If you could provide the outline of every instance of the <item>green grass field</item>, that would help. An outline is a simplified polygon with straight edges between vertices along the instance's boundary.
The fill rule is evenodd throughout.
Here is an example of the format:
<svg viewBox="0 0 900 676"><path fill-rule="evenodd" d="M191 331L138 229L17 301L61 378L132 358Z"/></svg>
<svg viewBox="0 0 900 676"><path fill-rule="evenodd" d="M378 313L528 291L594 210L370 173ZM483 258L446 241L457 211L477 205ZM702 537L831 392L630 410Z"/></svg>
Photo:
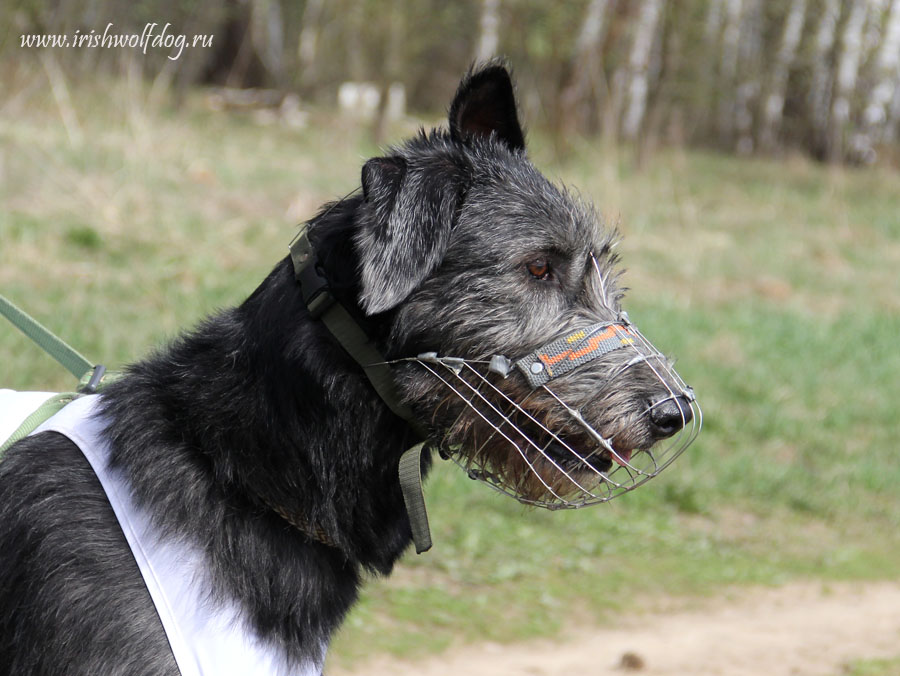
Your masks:
<svg viewBox="0 0 900 676"><path fill-rule="evenodd" d="M900 659L891 659L889 660L873 660L858 662L851 664L846 674L848 676L897 676L900 672Z"/></svg>
<svg viewBox="0 0 900 676"><path fill-rule="evenodd" d="M695 388L704 411L704 432L692 448L658 480L608 505L569 513L535 512L468 480L452 466L438 466L426 487L436 547L426 555L408 554L389 581L372 581L331 651L343 662L384 650L409 655L434 651L460 641L487 639L504 641L551 634L567 624L597 622L624 608L651 608L659 597L713 595L732 585L775 584L796 578L869 579L896 576L900 562L900 464L897 460L900 390L900 176L888 172L829 169L793 157L781 162L726 157L698 152L664 151L639 173L628 154L585 139L562 161L540 133L533 134L531 157L548 175L580 190L624 234L619 250L626 267L627 307L633 320L661 349L679 357L678 371ZM357 185L362 160L376 152L360 126L329 111L313 111L307 129L256 124L251 117L211 112L198 94L178 113L151 103L146 90L118 81L73 87L74 143L47 88L19 88L0 108L0 290L90 356L114 367L136 358L216 308L241 301L284 254L298 222ZM0 327L0 386L21 389L71 389L71 377L10 328ZM415 124L396 126L391 138L403 138Z"/></svg>

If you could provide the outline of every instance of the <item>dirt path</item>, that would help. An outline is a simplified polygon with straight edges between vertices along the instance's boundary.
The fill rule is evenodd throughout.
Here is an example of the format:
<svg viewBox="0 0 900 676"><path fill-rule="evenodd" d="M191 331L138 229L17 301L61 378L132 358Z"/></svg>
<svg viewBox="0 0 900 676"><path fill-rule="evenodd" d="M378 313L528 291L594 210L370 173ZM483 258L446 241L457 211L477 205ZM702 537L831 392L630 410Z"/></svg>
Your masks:
<svg viewBox="0 0 900 676"><path fill-rule="evenodd" d="M845 664L857 659L900 658L900 583L884 583L825 585L818 583L791 584L780 588L737 592L725 602L721 599L684 610L623 618L615 628L577 629L563 642L538 641L508 646L487 644L465 647L416 663L380 658L349 671L331 668L328 676L404 676L559 676L576 674L599 676L629 673L622 660L631 665L631 672L648 676L839 676Z"/></svg>

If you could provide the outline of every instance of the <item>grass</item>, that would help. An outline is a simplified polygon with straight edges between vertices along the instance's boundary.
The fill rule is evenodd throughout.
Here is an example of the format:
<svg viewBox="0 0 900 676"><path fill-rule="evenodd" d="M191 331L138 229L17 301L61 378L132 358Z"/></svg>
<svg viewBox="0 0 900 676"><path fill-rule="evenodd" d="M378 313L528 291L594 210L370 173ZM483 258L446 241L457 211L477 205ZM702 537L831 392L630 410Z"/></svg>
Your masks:
<svg viewBox="0 0 900 676"><path fill-rule="evenodd" d="M664 151L640 172L627 154L585 138L570 157L558 158L540 133L533 134L531 156L550 175L578 188L621 230L630 316L657 345L680 357L679 371L697 392L705 412L705 431L682 459L649 486L602 507L570 513L533 512L466 479L451 466L440 465L425 486L436 543L431 553L404 557L393 577L370 583L331 650L334 660L352 661L382 650L407 656L440 650L453 643L486 639L505 641L552 634L571 623L604 621L622 608L651 608L662 598L720 594L732 585L782 583L795 578L872 579L891 575L900 559L896 405L900 398L900 194L896 173L829 169L793 157L781 162L730 158L701 152ZM252 117L212 112L196 92L180 112L153 103L140 85L100 79L70 88L83 141L72 143L46 87L14 90L0 109L0 289L85 353L115 367L143 354L219 306L241 301L284 253L297 223L356 186L362 159L377 152L358 123L315 109L305 130L255 124ZM0 385L20 389L71 389L71 377L9 328L0 328ZM407 122L394 128L392 138L402 138L416 126ZM890 672L861 664L855 674Z"/></svg>
<svg viewBox="0 0 900 676"><path fill-rule="evenodd" d="M842 672L842 676L900 676L900 658L894 659L881 659L857 661L847 666Z"/></svg>

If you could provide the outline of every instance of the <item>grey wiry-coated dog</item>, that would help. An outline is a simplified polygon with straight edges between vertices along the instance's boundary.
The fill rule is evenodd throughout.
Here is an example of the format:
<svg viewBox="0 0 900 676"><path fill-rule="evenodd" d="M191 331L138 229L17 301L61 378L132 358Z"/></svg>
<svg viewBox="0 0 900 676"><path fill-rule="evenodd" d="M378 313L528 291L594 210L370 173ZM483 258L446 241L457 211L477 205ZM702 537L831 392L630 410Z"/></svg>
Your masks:
<svg viewBox="0 0 900 676"><path fill-rule="evenodd" d="M363 166L361 192L327 207L308 226L318 268L333 294L391 363L398 390L437 444L480 477L526 501L580 504L612 495L611 467L643 476L631 459L691 421L690 395L620 313L611 234L601 228L594 211L548 181L527 160L510 77L501 65L489 64L464 78L450 107L449 130L424 133ZM206 562L212 602L234 602L258 639L297 668L315 661L353 602L364 570L387 575L412 539L397 474L399 458L416 440L416 433L381 400L354 359L308 309L289 258L284 260L243 304L214 316L158 353L134 365L99 397L113 465L162 534L199 549ZM0 674L178 674L175 658L133 557L94 473L77 447L63 435L47 432L20 441L0 464ZM552 383L528 380L553 373Z"/></svg>

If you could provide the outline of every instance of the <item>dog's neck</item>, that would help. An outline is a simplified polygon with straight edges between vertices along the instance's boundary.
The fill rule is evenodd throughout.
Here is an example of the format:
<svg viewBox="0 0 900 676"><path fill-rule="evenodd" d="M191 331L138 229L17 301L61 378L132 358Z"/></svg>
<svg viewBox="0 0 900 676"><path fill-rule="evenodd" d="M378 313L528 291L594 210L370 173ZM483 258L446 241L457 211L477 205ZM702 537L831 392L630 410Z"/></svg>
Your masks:
<svg viewBox="0 0 900 676"><path fill-rule="evenodd" d="M235 595L254 617L274 619L263 629L299 655L316 654L356 598L361 568L386 575L412 540L397 474L398 459L414 440L406 424L395 416L373 391L359 367L308 314L289 259L285 258L243 304L214 316L160 352L130 367L125 377L108 388L102 395L114 463L126 472L138 501L153 511L153 519L165 532L194 541L208 553L218 592ZM260 506L258 497L288 513L299 514L329 535L335 547L324 545L291 528L273 512ZM308 628L303 636L292 635L300 627Z"/></svg>
<svg viewBox="0 0 900 676"><path fill-rule="evenodd" d="M272 435L265 448L259 446L252 478L244 480L247 488L288 514L297 515L335 542L346 558L385 574L408 543L408 526L396 473L398 458L416 440L404 421L397 419L372 390L360 368L333 339L321 322L310 319L286 259L237 311L246 334L243 341L261 373L247 375L269 394L268 413L253 426L270 427ZM233 474L241 478L245 474L235 466Z"/></svg>

